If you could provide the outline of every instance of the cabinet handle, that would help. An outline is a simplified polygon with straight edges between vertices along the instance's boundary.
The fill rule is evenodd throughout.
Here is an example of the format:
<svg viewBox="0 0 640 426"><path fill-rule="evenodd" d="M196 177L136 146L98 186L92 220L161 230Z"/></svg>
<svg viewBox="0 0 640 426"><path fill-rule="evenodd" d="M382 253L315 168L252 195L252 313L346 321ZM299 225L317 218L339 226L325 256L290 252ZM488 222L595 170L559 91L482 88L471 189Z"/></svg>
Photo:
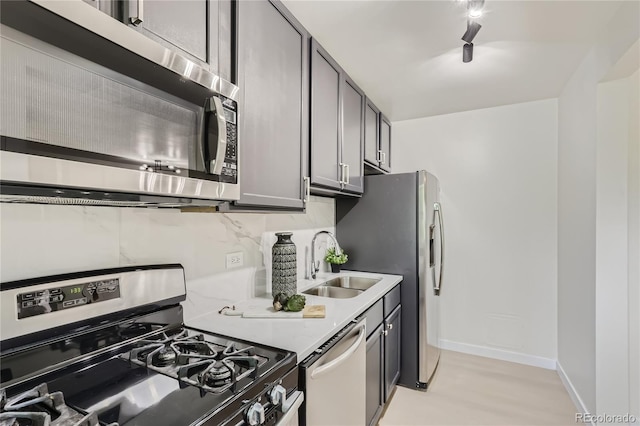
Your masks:
<svg viewBox="0 0 640 426"><path fill-rule="evenodd" d="M305 188L304 191L303 203L305 204L309 202L310 196L310 177L304 177L303 179Z"/></svg>
<svg viewBox="0 0 640 426"><path fill-rule="evenodd" d="M345 172L344 173L345 169L344 168L345 164L343 163L339 163L340 169L340 177L339 182L342 186L343 185L345 184L344 180Z"/></svg>
<svg viewBox="0 0 640 426"><path fill-rule="evenodd" d="M346 175L345 182L344 182L346 185L349 184L350 178L350 166L349 164L345 164Z"/></svg>
<svg viewBox="0 0 640 426"><path fill-rule="evenodd" d="M382 150L378 150L377 153L376 161L380 163L382 163Z"/></svg>
<svg viewBox="0 0 640 426"><path fill-rule="evenodd" d="M342 177L343 175L342 185L342 189L344 189L344 188L348 182L347 181L345 177L346 177L346 169L347 165L343 163L343 170Z"/></svg>
<svg viewBox="0 0 640 426"><path fill-rule="evenodd" d="M390 323L387 325L387 329L390 330L394 329L393 328L393 324L391 323Z"/></svg>
<svg viewBox="0 0 640 426"><path fill-rule="evenodd" d="M383 330L382 333L385 337L386 336L388 335L388 331L387 330Z"/></svg>
<svg viewBox="0 0 640 426"><path fill-rule="evenodd" d="M382 157L381 164L386 164L386 152L381 152Z"/></svg>
<svg viewBox="0 0 640 426"><path fill-rule="evenodd" d="M143 0L137 0L137 4L135 12L132 12L133 6L133 1L130 1L130 23L134 25L135 26L139 26L142 22L143 24L144 17Z"/></svg>

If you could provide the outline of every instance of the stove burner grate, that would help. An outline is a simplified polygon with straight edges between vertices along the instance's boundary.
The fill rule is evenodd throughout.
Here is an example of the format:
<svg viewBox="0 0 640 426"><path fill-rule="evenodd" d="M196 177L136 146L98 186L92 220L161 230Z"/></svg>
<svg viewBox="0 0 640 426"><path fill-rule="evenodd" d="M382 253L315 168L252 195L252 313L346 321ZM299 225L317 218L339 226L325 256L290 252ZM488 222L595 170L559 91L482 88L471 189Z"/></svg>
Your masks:
<svg viewBox="0 0 640 426"><path fill-rule="evenodd" d="M97 415L93 413L84 415L68 407L61 392L49 393L47 385L45 383L7 400L3 390L1 397L2 403L0 415L0 426L17 426L21 425L42 426L100 426ZM107 426L119 426L116 422Z"/></svg>
<svg viewBox="0 0 640 426"><path fill-rule="evenodd" d="M166 366L174 363L177 357L177 355L171 347L163 346L156 351L154 351L155 355L152 361L155 365L162 366Z"/></svg>
<svg viewBox="0 0 640 426"><path fill-rule="evenodd" d="M192 385L200 388L202 392L209 392L219 394L230 390L235 394L239 381L248 378L255 380L258 376L260 366L266 363L269 359L256 355L254 346L238 348L236 343L230 342L224 346L206 341L203 334L189 336L187 330L181 332L169 337L166 333L161 333L157 339L148 339L137 342L142 345L132 350L128 356L129 361L156 371L179 380L182 386Z"/></svg>
<svg viewBox="0 0 640 426"><path fill-rule="evenodd" d="M224 360L221 362L217 361L212 363L198 374L198 381L201 385L216 388L224 385L230 383L235 371L235 364L231 361Z"/></svg>
<svg viewBox="0 0 640 426"><path fill-rule="evenodd" d="M164 332L159 335L157 339L143 339L138 342L141 346L131 350L129 357L130 361L139 361L143 363L148 367L156 367L160 368L175 365L186 365L193 362L194 359L199 360L205 359L214 360L218 358L219 354L213 346L204 340L204 335L200 334L193 336L189 336L187 330L181 332L171 337Z"/></svg>

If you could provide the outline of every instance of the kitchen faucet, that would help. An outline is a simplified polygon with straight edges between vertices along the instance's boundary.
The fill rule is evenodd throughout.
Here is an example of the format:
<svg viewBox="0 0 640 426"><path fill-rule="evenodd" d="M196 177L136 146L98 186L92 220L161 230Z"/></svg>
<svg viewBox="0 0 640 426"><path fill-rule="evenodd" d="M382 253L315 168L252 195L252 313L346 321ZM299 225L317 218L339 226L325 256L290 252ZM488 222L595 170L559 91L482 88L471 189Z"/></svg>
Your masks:
<svg viewBox="0 0 640 426"><path fill-rule="evenodd" d="M316 233L313 238L311 245L311 278L316 280L316 275L320 268L320 261L315 262L315 243L318 235L323 234L327 234L333 241L335 245L335 251L336 255L340 255L342 251L336 238L331 232L323 230Z"/></svg>

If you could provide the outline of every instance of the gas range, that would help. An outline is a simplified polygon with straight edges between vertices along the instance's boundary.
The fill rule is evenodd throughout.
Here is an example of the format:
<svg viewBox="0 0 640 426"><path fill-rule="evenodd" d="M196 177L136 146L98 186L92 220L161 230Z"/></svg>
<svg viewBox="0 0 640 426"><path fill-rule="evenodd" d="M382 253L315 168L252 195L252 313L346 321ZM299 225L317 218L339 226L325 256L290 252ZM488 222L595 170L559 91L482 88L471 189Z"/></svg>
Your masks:
<svg viewBox="0 0 640 426"><path fill-rule="evenodd" d="M258 345L184 326L179 301L184 299L184 274L179 264L95 271L2 284L1 398L0 426L17 425L85 426L164 425L278 425L294 415L304 397L297 389L298 378L294 353L262 345Z"/></svg>

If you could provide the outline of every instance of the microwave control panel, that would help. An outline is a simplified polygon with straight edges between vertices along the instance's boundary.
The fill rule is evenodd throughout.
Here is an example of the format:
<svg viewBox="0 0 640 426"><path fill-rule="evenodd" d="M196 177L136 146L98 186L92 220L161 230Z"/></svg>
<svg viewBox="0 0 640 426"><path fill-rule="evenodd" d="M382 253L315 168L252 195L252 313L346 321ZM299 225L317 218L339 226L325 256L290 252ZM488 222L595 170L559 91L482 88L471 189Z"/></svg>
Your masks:
<svg viewBox="0 0 640 426"><path fill-rule="evenodd" d="M226 122L226 137L227 143L225 157L221 174L220 181L234 184L237 183L238 171L237 132L237 103L230 99L221 96L222 103Z"/></svg>
<svg viewBox="0 0 640 426"><path fill-rule="evenodd" d="M118 278L102 280L83 283L61 287L49 288L44 290L21 293L17 295L17 305L18 319L28 318L33 316L46 314L57 311L65 310L89 304L102 302L108 300L120 298L120 283Z"/></svg>

